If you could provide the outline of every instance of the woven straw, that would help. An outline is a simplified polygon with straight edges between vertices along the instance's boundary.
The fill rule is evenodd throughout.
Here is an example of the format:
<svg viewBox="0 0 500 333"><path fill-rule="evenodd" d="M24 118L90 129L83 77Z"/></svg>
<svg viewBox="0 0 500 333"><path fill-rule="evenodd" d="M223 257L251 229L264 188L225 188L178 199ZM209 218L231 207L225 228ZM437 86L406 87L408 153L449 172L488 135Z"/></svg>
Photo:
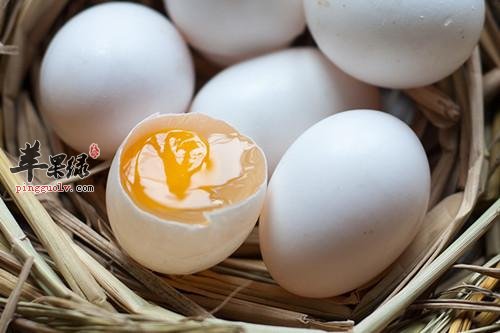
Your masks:
<svg viewBox="0 0 500 333"><path fill-rule="evenodd" d="M275 284L260 259L257 232L253 232L242 247L229 259L207 271L184 277L158 275L141 267L124 254L114 241L107 221L104 197L107 163L92 165L92 175L83 182L95 186L95 193L49 194L14 193L14 185L24 181L7 169L17 160L19 147L38 138L42 144L42 159L53 153L69 151L58 139L38 112L37 82L41 58L52 35L69 18L83 9L101 1L32 0L0 1L0 44L1 120L0 181L5 194L0 204L0 332L9 325L13 331L40 332L74 331L135 332L309 332L316 330L366 332L388 331L399 332L460 332L480 328L486 331L499 331L500 297L496 290L500 271L500 228L498 218L500 208L500 36L496 19L500 6L498 1L489 1L486 24L480 43L466 63L451 76L432 86L403 91L419 108L411 126L421 139L430 159L432 170L431 206L419 234L398 260L379 277L361 288L345 295L322 300L301 298L285 291ZM220 70L193 52L200 86ZM164 12L162 2L150 0L142 2ZM303 35L296 42L299 46L312 44L311 37ZM34 182L46 184L51 181L40 172Z"/></svg>

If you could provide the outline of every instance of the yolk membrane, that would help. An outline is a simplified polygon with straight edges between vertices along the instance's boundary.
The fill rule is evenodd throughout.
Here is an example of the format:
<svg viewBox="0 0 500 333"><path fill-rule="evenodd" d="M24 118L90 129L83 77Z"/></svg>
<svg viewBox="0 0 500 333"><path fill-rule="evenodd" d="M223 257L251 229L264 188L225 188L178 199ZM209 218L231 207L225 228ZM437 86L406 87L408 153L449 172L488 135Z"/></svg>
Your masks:
<svg viewBox="0 0 500 333"><path fill-rule="evenodd" d="M241 201L254 193L264 178L262 167L262 154L253 142L237 133L214 133L205 137L193 131L176 129L166 129L143 136L126 146L122 154L120 164L120 178L125 190L136 204L143 209L160 217L190 223L205 223L203 212L212 210Z"/></svg>
<svg viewBox="0 0 500 333"><path fill-rule="evenodd" d="M159 156L162 160L167 183L170 191L180 199L185 198L186 192L190 186L192 175L199 170L202 166L208 162L208 143L191 131L179 130L171 130L166 135L164 149L157 149Z"/></svg>

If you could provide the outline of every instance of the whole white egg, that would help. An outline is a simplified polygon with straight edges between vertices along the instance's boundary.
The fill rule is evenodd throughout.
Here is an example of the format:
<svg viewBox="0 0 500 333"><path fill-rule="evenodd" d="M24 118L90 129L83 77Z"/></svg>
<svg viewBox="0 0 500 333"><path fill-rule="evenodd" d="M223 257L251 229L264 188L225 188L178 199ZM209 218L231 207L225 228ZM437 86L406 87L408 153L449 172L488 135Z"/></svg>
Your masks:
<svg viewBox="0 0 500 333"><path fill-rule="evenodd" d="M166 113L181 113L187 110L194 88L194 71L190 54L185 43L173 25L161 14L142 5L116 2L103 4L92 7L80 13L71 19L59 30L50 43L42 62L39 85L42 111L57 134L70 146L79 151L88 151L90 143L97 143L101 149L101 157L106 158L112 157L118 146L135 124L149 115L159 112Z"/></svg>
<svg viewBox="0 0 500 333"><path fill-rule="evenodd" d="M199 112L228 122L244 134L250 136L265 152L268 163L268 172L270 176L275 167L286 150L301 133L320 120L340 111L359 108L379 108L379 93L377 88L363 83L345 74L332 64L316 48L292 48L256 58L232 66L218 74L202 88L196 96L191 107L191 112Z"/></svg>
<svg viewBox="0 0 500 333"><path fill-rule="evenodd" d="M301 0L202 0L164 0L166 7L171 18L190 44L215 63L226 65L233 63L258 55L285 47L305 29L305 20Z"/></svg>
<svg viewBox="0 0 500 333"><path fill-rule="evenodd" d="M315 40L323 52L344 71L357 78L375 85L392 88L408 88L428 85L444 78L460 67L469 57L481 34L485 13L485 0L445 0L441 1L431 0L378 0L374 1L356 0L330 1L304 0L305 11L307 24Z"/></svg>
<svg viewBox="0 0 500 333"><path fill-rule="evenodd" d="M384 271L403 251L414 237L427 210L430 188L430 172L425 152L417 137L405 123L388 114L371 110L356 110L339 113L323 120L311 127L296 140L283 157L270 180L266 200L260 222L260 243L264 261L272 276L281 286L293 293L308 297L328 297L338 295L360 287Z"/></svg>

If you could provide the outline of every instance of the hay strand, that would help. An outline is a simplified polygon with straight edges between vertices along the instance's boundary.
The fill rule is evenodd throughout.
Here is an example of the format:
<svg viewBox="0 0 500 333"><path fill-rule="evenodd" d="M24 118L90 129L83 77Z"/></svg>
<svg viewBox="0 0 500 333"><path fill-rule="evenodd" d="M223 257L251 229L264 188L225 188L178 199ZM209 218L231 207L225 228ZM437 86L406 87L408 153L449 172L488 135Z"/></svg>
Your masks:
<svg viewBox="0 0 500 333"><path fill-rule="evenodd" d="M47 250L61 273L74 292L83 297L96 304L108 307L105 293L97 283L88 270L82 263L67 240L62 236L62 232L57 226L43 207L33 194L29 192L20 193L16 193L15 186L22 183L21 179L9 171L12 166L4 152L0 148L0 179L4 186L7 190L44 246Z"/></svg>
<svg viewBox="0 0 500 333"><path fill-rule="evenodd" d="M432 169L430 209L416 238L394 265L378 278L351 293L323 300L307 299L287 293L273 281L261 259L257 227L231 258L207 271L187 276L165 276L151 272L130 259L116 243L106 218L105 195L105 174L110 162L95 165L85 183L95 185L95 193L36 196L12 193L13 185L21 181L9 172L8 159L17 155L19 145L41 139L43 159L51 153L67 150L39 115L37 85L41 61L40 46L57 27L88 5L101 2L84 0L8 1L0 0L0 53L18 55L1 57L0 76L2 81L1 138L4 151L0 151L0 180L8 192L0 203L0 296L0 312L9 307L8 295L18 294L20 298L10 327L27 332L94 331L119 332L252 332L286 333L336 331L372 332L387 327L398 314L410 310L387 328L390 332L498 331L499 295L496 283L499 274L496 262L486 260L500 251L500 235L497 222L488 232L486 239L464 260L449 269L459 255L493 223L490 209L497 215L500 190L500 113L491 113L494 121L485 125L483 102L493 112L499 91L499 32L494 17L500 8L494 1L489 3L480 45L485 71L481 70L479 48L475 49L471 59L452 76L432 86L403 91L418 108L411 126L424 144ZM195 53L198 88L220 70ZM414 299L446 270L450 274L423 299L414 303ZM471 215L476 217L492 204L493 206L447 248ZM20 276L24 264L31 256L33 260L31 276ZM36 174L38 183L45 184L52 182L42 173ZM161 1L143 0L145 4L161 9ZM211 317L214 310L219 317L236 321L228 322ZM73 178L63 182L73 183L81 179ZM361 321L353 330L354 322L346 319ZM484 244L488 251L478 251ZM311 40L308 35L299 40Z"/></svg>
<svg viewBox="0 0 500 333"><path fill-rule="evenodd" d="M22 287L29 275L34 261L33 257L29 257L25 262L19 276L16 286L7 300L6 304L0 317L0 333L5 333L13 317L18 302L21 296L22 291Z"/></svg>
<svg viewBox="0 0 500 333"><path fill-rule="evenodd" d="M490 208L438 257L410 281L406 287L399 293L392 298L384 305L376 310L364 320L354 327L353 333L370 332L378 332L388 325L395 317L410 305L424 291L431 286L441 274L445 271L476 241L480 238L495 221L500 213L500 199L498 199Z"/></svg>

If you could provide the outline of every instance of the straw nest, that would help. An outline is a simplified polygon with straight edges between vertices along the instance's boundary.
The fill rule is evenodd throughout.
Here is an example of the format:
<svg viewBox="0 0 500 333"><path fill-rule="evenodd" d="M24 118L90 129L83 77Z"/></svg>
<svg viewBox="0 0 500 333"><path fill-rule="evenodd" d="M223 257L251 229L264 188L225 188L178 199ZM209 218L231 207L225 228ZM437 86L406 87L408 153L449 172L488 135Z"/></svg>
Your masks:
<svg viewBox="0 0 500 333"><path fill-rule="evenodd" d="M14 185L24 182L8 169L17 159L19 145L39 139L42 143L42 160L52 152L67 151L37 112L36 84L40 61L50 36L70 17L96 1L37 0L1 0L0 4L1 56L0 79L2 83L0 173L3 195L0 206L0 333L8 326L14 331L39 332L73 331L142 332L307 332L311 329L331 331L375 332L383 330L398 332L477 332L500 331L500 295L497 288L500 275L500 226L498 222L500 182L500 36L497 24L500 12L499 1L489 2L486 24L480 43L464 66L450 77L433 86L403 91L420 109L411 125L422 140L430 158L432 169L431 208L417 237L395 264L370 284L348 294L324 300L306 299L287 293L273 282L259 256L257 232L253 233L233 256L210 270L183 277L157 275L138 265L123 253L113 240L105 213L104 194L107 163L93 165L91 177L83 182L95 186L95 193L58 195L48 194L14 193ZM196 56L198 80L202 83L215 74L218 70ZM38 173L36 183L45 184L51 180ZM161 11L160 1L143 1ZM308 44L311 39L303 35L297 43Z"/></svg>

